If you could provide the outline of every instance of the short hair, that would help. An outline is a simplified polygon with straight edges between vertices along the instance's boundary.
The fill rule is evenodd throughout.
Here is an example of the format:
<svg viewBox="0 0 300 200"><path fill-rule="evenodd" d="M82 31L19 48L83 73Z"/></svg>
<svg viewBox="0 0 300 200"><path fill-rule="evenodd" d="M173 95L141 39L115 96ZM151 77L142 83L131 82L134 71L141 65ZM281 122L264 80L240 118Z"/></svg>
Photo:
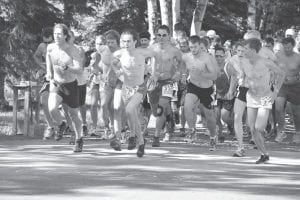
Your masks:
<svg viewBox="0 0 300 200"><path fill-rule="evenodd" d="M48 37L53 36L53 28L51 27L45 27L47 28L43 28L42 31L42 37L50 38Z"/></svg>
<svg viewBox="0 0 300 200"><path fill-rule="evenodd" d="M286 37L288 38L283 38L281 42L283 44L287 44L291 43L293 47L294 47L296 43L294 39L291 37Z"/></svg>
<svg viewBox="0 0 300 200"><path fill-rule="evenodd" d="M168 26L166 25L162 25L158 26L158 28L156 30L157 33L158 31L159 30L166 30L168 34L170 34L170 30Z"/></svg>
<svg viewBox="0 0 300 200"><path fill-rule="evenodd" d="M225 49L222 47L218 45L216 46L215 47L215 52L218 51L223 51L224 55L225 53Z"/></svg>
<svg viewBox="0 0 300 200"><path fill-rule="evenodd" d="M208 41L206 39L202 38L198 37L200 36L194 35L192 36L190 36L189 41L190 42L193 44L197 43L200 44L201 44L201 43L205 45L206 49L208 46Z"/></svg>
<svg viewBox="0 0 300 200"><path fill-rule="evenodd" d="M265 42L270 44L274 45L274 39L270 37L269 37L265 39Z"/></svg>
<svg viewBox="0 0 300 200"><path fill-rule="evenodd" d="M237 49L239 46L244 47L245 43L245 41L243 40L240 40L236 41L233 45L233 49Z"/></svg>
<svg viewBox="0 0 300 200"><path fill-rule="evenodd" d="M256 52L257 53L258 53L262 46L262 44L259 39L255 38L251 38L245 41L245 45L249 45L250 49L254 49Z"/></svg>
<svg viewBox="0 0 300 200"><path fill-rule="evenodd" d="M121 36L124 35L132 35L133 40L135 41L139 40L139 39L138 35L136 31L132 29L124 29L126 30L122 31Z"/></svg>
<svg viewBox="0 0 300 200"><path fill-rule="evenodd" d="M147 31L143 31L145 32L141 32L139 35L140 40L142 38L147 38L149 41L151 37L151 34Z"/></svg>
<svg viewBox="0 0 300 200"><path fill-rule="evenodd" d="M58 28L63 30L63 34L67 36L66 39L66 41L69 41L70 37L69 33L69 29L65 24L59 23L54 25L53 31Z"/></svg>
<svg viewBox="0 0 300 200"><path fill-rule="evenodd" d="M116 40L119 45L120 36L119 32L113 29L111 29L109 30L108 31L104 33L104 35L107 41L108 40Z"/></svg>

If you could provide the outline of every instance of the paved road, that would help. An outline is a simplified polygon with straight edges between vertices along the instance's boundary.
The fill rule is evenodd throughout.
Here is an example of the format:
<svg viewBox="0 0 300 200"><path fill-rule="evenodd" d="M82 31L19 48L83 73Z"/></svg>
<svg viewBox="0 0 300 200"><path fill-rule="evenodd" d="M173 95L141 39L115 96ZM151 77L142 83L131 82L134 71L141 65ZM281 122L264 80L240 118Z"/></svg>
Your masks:
<svg viewBox="0 0 300 200"><path fill-rule="evenodd" d="M0 199L24 200L47 199L75 199L126 200L187 199L192 200L196 199L213 200L220 199L227 200L264 200L268 198L274 200L286 200L299 199L300 193L300 145L268 143L271 159L269 164L258 165L254 164L259 155L258 151L248 145L247 156L242 158L230 157L234 149L235 142L228 142L219 146L217 152L209 152L206 143L188 144L177 142L165 143L159 148L153 148L147 144L146 155L142 158L136 158L136 150L116 152L110 149L106 141L102 141L91 138L85 141L83 153L73 153L71 146L67 145L69 139L64 139L59 142L24 138L20 136L11 139L6 137L0 138Z"/></svg>

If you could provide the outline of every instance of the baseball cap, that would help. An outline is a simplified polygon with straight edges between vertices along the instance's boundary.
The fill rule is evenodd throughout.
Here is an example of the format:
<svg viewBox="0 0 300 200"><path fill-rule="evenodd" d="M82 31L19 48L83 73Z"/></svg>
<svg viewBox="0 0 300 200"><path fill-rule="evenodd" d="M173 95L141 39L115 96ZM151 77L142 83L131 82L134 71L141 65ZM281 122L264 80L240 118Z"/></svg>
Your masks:
<svg viewBox="0 0 300 200"><path fill-rule="evenodd" d="M261 35L259 31L255 30L250 30L245 33L243 38L245 39L243 40L247 40L250 39L255 38L260 40L261 39Z"/></svg>
<svg viewBox="0 0 300 200"><path fill-rule="evenodd" d="M293 29L287 29L285 33L285 37L290 36L294 37L295 35L295 30Z"/></svg>
<svg viewBox="0 0 300 200"><path fill-rule="evenodd" d="M206 37L207 35L209 38L213 38L217 35L216 34L215 30L211 30L207 31Z"/></svg>

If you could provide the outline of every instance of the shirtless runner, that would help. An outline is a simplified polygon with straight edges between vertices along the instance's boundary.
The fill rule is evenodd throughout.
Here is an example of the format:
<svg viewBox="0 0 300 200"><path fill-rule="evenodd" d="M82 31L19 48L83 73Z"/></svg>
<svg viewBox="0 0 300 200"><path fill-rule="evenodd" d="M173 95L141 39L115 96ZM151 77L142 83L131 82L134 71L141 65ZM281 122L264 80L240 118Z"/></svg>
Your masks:
<svg viewBox="0 0 300 200"><path fill-rule="evenodd" d="M81 121L78 116L79 98L79 93L77 83L77 78L78 74L82 73L82 64L80 56L78 49L68 43L69 37L69 31L66 25L62 24L56 24L54 27L54 40L55 42L47 47L47 54L46 58L47 72L46 76L50 81L50 91L48 103L50 113L54 120L59 124L59 129L57 133L57 138L61 140L63 133L67 126L58 110L59 105L63 103L69 106L69 111L70 117L72 121L73 128L76 134L76 140L75 145L74 152L82 152L83 143L81 127Z"/></svg>
<svg viewBox="0 0 300 200"><path fill-rule="evenodd" d="M250 60L251 67L245 69L244 73L245 73L249 89L246 96L247 100L247 111L249 124L251 132L253 135L254 141L258 148L262 154L260 158L256 162L256 164L264 163L269 161L269 155L265 147L263 133L266 127L269 116L269 113L272 108L272 105L277 94L278 89L281 85L280 81L271 80L278 76L272 76L273 73L278 75L286 73L276 64L269 59L264 58L259 55L260 50L262 45L259 39L255 38L252 38L245 41L245 56Z"/></svg>
<svg viewBox="0 0 300 200"><path fill-rule="evenodd" d="M169 28L165 25L160 25L156 31L156 41L158 41L149 47L160 57L157 61L154 74L152 74L152 78L154 78L156 83L156 87L151 91L148 92L149 99L152 111L152 113L156 119L156 123L155 132L152 145L154 147L159 147L160 143L159 139L160 133L164 126L166 122L167 118L171 118L171 103L170 105L171 97L165 97L164 93L173 92L173 83L177 82L180 80L182 72L178 68L177 66L181 66L182 60L182 56L180 50L170 44L170 32Z"/></svg>
<svg viewBox="0 0 300 200"><path fill-rule="evenodd" d="M188 81L187 89L187 93L185 97L185 102L184 109L187 122L190 129L188 136L192 142L196 139L196 108L199 102L203 105L205 115L207 122L207 127L210 133L210 150L213 151L216 149L216 121L214 113L212 104L214 100L214 92L213 82L217 77L217 69L212 60L212 57L207 53L208 43L206 39L201 38L201 39L197 36L191 36L189 39L189 45L191 52L185 55L183 59L185 63L189 74Z"/></svg>
<svg viewBox="0 0 300 200"><path fill-rule="evenodd" d="M145 68L146 70L145 61L146 57L154 57L155 53L148 49L136 49L135 45L137 41L137 33L132 30L125 30L121 35L120 41L122 48L114 53L114 57L112 63L117 76L117 77L124 76L124 81L122 87L122 106L125 110L125 113L128 119L130 129L131 133L136 135L138 139L138 145L137 156L140 157L144 156L145 141L142 134L140 120L138 116L138 110L139 106L143 99L146 93L146 85L144 80ZM111 141L111 146L116 150L121 150L120 143L120 138L115 138L117 139Z"/></svg>
<svg viewBox="0 0 300 200"><path fill-rule="evenodd" d="M278 96L275 101L276 115L276 119L278 123L277 132L277 136L274 140L278 142L282 142L287 136L284 131L285 125L285 105L287 101L291 103L291 109L293 113L294 123L296 131L293 138L293 142L300 143L300 83L300 55L292 51L295 45L295 40L290 37L282 39L283 49L281 53L277 54L278 60L279 65L286 70L286 76L282 86L279 91Z"/></svg>

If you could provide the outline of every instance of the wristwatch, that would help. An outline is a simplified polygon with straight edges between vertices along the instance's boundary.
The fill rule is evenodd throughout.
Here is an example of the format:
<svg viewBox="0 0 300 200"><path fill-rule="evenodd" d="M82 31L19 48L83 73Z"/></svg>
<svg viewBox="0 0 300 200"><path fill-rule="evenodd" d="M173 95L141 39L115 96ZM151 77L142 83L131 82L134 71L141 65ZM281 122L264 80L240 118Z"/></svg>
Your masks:
<svg viewBox="0 0 300 200"><path fill-rule="evenodd" d="M69 68L68 65L64 65L63 67L63 71L67 70Z"/></svg>

